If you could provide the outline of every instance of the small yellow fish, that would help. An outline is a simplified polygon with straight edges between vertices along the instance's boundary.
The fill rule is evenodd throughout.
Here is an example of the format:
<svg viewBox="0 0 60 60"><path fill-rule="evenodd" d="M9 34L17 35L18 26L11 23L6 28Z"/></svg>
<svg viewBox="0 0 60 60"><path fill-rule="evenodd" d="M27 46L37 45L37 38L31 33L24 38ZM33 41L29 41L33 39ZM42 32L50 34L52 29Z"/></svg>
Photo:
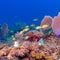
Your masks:
<svg viewBox="0 0 60 60"><path fill-rule="evenodd" d="M23 32L25 32L29 30L29 28L25 28L24 30L23 28Z"/></svg>
<svg viewBox="0 0 60 60"><path fill-rule="evenodd" d="M24 32L25 31L20 31L20 34L23 34Z"/></svg>
<svg viewBox="0 0 60 60"><path fill-rule="evenodd" d="M22 34L30 29L28 28L23 29L21 32L20 30L20 34Z"/></svg>
<svg viewBox="0 0 60 60"><path fill-rule="evenodd" d="M12 40L15 40L15 37L13 37Z"/></svg>
<svg viewBox="0 0 60 60"><path fill-rule="evenodd" d="M29 25L32 26L32 27L36 25L34 24Z"/></svg>
<svg viewBox="0 0 60 60"><path fill-rule="evenodd" d="M14 36L15 35L10 36L13 38Z"/></svg>
<svg viewBox="0 0 60 60"><path fill-rule="evenodd" d="M46 28L50 26L47 24L45 25L43 25L42 28Z"/></svg>
<svg viewBox="0 0 60 60"><path fill-rule="evenodd" d="M28 39L29 37L30 36L26 36L25 39Z"/></svg>
<svg viewBox="0 0 60 60"><path fill-rule="evenodd" d="M41 27L42 26L38 26L34 29L40 29Z"/></svg>
<svg viewBox="0 0 60 60"><path fill-rule="evenodd" d="M14 35L10 36L12 37L12 40L16 40L15 39Z"/></svg>

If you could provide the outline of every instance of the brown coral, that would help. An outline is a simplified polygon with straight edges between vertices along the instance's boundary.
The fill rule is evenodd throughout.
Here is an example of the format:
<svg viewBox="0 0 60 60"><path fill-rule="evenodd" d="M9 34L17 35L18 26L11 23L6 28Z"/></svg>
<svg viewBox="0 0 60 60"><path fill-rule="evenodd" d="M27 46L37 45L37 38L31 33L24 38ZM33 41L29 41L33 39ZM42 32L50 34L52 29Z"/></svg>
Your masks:
<svg viewBox="0 0 60 60"><path fill-rule="evenodd" d="M33 30L34 31L30 31L24 36L28 36L27 40L30 41L39 41L41 37L45 36L39 32L37 32Z"/></svg>
<svg viewBox="0 0 60 60"><path fill-rule="evenodd" d="M17 60L42 60L42 59L45 59L45 60L54 60L54 59L57 60L59 55L60 55L60 47L59 46L60 46L60 44L57 45L54 45L55 42L55 44L59 42L56 42L56 41L60 41L55 35L50 35L49 37L46 38L44 38L45 44L44 45L40 45L38 44L39 43L34 41L34 42L31 42L31 41L23 41L23 42L18 42L22 44L19 47L14 47L13 45L12 47L8 47L8 46L4 45L0 47L1 49L0 49L0 58L1 60L4 59L4 58L8 60L15 60L16 58ZM50 43L50 42L53 42L53 44ZM47 44L47 40L48 40L48 44ZM53 38L55 39L53 40ZM49 44L50 43L50 44Z"/></svg>

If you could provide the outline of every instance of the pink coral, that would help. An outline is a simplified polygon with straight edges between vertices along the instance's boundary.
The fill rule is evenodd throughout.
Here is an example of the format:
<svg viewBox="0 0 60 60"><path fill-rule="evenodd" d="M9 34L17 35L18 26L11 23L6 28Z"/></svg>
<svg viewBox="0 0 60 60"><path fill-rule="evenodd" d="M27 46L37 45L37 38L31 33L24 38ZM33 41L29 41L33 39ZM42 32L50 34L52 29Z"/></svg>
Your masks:
<svg viewBox="0 0 60 60"><path fill-rule="evenodd" d="M23 38L23 34L20 34L18 31L15 35L16 40L23 40L24 36Z"/></svg>
<svg viewBox="0 0 60 60"><path fill-rule="evenodd" d="M60 13L59 12L58 16L55 16L52 23L52 27L53 31L57 36L60 35Z"/></svg>
<svg viewBox="0 0 60 60"><path fill-rule="evenodd" d="M33 41L39 41L42 36L43 38L43 34L41 34L41 33L34 30L32 31L30 31L25 35L30 37L26 40Z"/></svg>
<svg viewBox="0 0 60 60"><path fill-rule="evenodd" d="M49 24L49 27L41 29L43 30L43 31L48 29L51 28L52 21L52 17L48 16L45 16L42 21L41 23L41 27L42 26L46 24Z"/></svg>

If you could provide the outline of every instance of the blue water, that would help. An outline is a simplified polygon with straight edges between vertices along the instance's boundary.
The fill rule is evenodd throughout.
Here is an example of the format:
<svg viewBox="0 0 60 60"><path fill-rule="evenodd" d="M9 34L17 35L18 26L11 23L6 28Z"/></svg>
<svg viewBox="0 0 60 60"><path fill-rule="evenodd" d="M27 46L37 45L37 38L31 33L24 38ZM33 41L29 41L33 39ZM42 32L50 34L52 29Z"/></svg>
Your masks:
<svg viewBox="0 0 60 60"><path fill-rule="evenodd" d="M0 24L7 23L8 23L8 24L10 27L15 23L19 21L21 21L28 24L34 24L35 22L33 20L34 18L38 18L38 21L36 23L38 25L40 25L41 21L45 15L49 15L53 17L58 14L58 13L60 10L60 0L0 0Z"/></svg>

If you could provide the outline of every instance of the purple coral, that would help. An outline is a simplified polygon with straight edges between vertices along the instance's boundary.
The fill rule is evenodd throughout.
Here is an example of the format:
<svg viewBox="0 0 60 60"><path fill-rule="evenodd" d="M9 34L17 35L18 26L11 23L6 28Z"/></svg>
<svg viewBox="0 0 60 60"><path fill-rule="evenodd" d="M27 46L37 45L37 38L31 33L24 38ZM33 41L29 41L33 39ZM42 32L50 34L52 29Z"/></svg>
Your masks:
<svg viewBox="0 0 60 60"><path fill-rule="evenodd" d="M50 28L51 28L52 21L52 17L48 16L45 16L42 21L41 23L41 27L42 26L46 24L49 24L49 27L41 29L43 30L41 31L44 31Z"/></svg>
<svg viewBox="0 0 60 60"><path fill-rule="evenodd" d="M5 24L3 24L1 31L1 38L4 39L5 39L6 35L8 32L8 26L5 22Z"/></svg>
<svg viewBox="0 0 60 60"><path fill-rule="evenodd" d="M55 16L52 23L52 27L53 31L57 36L60 35L60 13L59 11L58 16Z"/></svg>

